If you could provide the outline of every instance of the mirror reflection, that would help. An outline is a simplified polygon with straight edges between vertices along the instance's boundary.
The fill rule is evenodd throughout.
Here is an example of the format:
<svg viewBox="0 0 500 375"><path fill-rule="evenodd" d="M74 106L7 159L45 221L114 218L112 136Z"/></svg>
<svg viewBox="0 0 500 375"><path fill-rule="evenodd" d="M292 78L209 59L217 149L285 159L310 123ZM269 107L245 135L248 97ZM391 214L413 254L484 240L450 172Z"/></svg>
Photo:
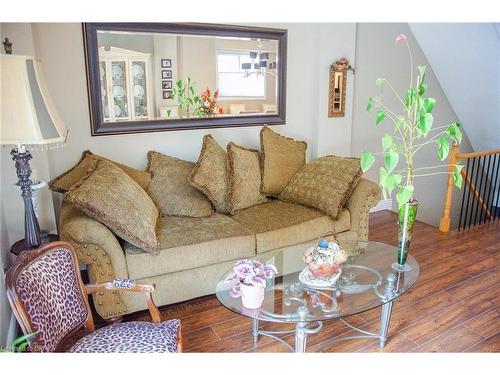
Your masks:
<svg viewBox="0 0 500 375"><path fill-rule="evenodd" d="M100 87L104 123L111 122L144 120L221 117L230 116L268 115L277 113L278 81L278 40L160 33L116 31L97 30Z"/></svg>

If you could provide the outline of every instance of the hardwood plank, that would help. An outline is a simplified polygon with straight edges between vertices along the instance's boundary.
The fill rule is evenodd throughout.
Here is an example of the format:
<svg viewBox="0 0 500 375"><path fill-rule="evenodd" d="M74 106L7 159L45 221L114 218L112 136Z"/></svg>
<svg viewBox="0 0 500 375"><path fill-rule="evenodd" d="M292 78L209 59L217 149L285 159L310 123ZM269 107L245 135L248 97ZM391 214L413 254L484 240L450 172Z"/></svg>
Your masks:
<svg viewBox="0 0 500 375"><path fill-rule="evenodd" d="M413 350L411 352L461 352L475 344L479 343L483 338L479 335L471 330L461 325L449 331L448 331L440 336L438 336Z"/></svg>
<svg viewBox="0 0 500 375"><path fill-rule="evenodd" d="M186 318L181 318L181 322L183 331L185 333L196 330L219 323L225 321L232 319L238 318L239 315L230 311L224 307L220 307L218 308L209 310L208 312L203 312L196 314L187 316Z"/></svg>
<svg viewBox="0 0 500 375"><path fill-rule="evenodd" d="M211 327L206 327L195 331L191 331L183 334L183 350L188 351L196 347L200 346L204 344L220 341L220 339Z"/></svg>
<svg viewBox="0 0 500 375"><path fill-rule="evenodd" d="M476 332L484 337L488 337L500 332L500 308L498 305L497 307L487 311L463 323L463 325L472 330Z"/></svg>
<svg viewBox="0 0 500 375"><path fill-rule="evenodd" d="M452 287L445 290L450 294L457 298L461 299L465 299L470 297L485 289L500 283L500 267L497 268L469 279Z"/></svg>
<svg viewBox="0 0 500 375"><path fill-rule="evenodd" d="M379 352L384 353L395 352L397 353L408 352L416 348L418 345L400 333L396 333L388 338L387 342L383 349L381 349L378 342L374 342L373 344L361 349L360 351L365 352Z"/></svg>
<svg viewBox="0 0 500 375"><path fill-rule="evenodd" d="M475 263L469 265L465 267L461 268L462 271L470 275L475 276L487 271L491 270L497 267L500 263L500 249L495 255L486 257L482 259Z"/></svg>
<svg viewBox="0 0 500 375"><path fill-rule="evenodd" d="M491 288L458 303L431 316L431 318L419 323L410 326L403 329L402 333L407 337L416 343L421 344L459 325L464 321L476 316L496 306L491 302L493 293L495 292L494 288Z"/></svg>
<svg viewBox="0 0 500 375"><path fill-rule="evenodd" d="M487 353L499 353L500 351L500 333L496 333L495 335L491 336L484 340L470 347L465 350L466 352Z"/></svg>
<svg viewBox="0 0 500 375"><path fill-rule="evenodd" d="M392 334L426 318L459 301L449 294L443 291L441 291L430 297L421 300L417 303L393 312L389 328L389 334ZM362 328L371 331L377 331L380 323L378 316L377 318L367 325ZM365 312L360 315L364 317Z"/></svg>
<svg viewBox="0 0 500 375"><path fill-rule="evenodd" d="M426 282L422 283L417 280L417 283L400 297L393 302L393 312L397 311L403 308L418 302L425 298L427 298L447 288L455 285L469 278L469 275L459 270L456 270L433 279ZM379 318L380 314L380 308L377 308L364 313L361 316L368 321L372 321Z"/></svg>

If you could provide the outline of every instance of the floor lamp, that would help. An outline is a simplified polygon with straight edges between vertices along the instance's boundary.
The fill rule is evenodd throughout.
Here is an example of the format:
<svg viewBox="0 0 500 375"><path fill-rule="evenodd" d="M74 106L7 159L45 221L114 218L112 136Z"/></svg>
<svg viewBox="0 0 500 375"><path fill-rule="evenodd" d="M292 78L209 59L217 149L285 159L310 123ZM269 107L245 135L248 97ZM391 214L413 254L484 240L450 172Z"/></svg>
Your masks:
<svg viewBox="0 0 500 375"><path fill-rule="evenodd" d="M1 89L0 102L0 144L13 146L10 153L14 161L18 180L17 184L20 188L25 210L24 225L25 238L14 245L26 249L32 249L38 247L42 243L38 221L33 207L32 192L31 168L29 162L32 158L30 149L48 150L57 147L66 141L68 131L59 116L48 92L40 61L32 57L10 54L11 45L7 39L4 43L6 54L0 56L0 85Z"/></svg>

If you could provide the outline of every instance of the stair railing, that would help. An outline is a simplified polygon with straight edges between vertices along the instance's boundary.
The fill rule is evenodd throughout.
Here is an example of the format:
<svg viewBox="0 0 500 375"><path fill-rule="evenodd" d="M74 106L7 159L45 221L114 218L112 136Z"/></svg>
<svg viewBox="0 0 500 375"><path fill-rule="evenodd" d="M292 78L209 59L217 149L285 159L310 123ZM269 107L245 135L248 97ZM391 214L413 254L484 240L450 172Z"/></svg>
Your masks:
<svg viewBox="0 0 500 375"><path fill-rule="evenodd" d="M458 144L454 143L449 154L449 175L443 213L440 221L439 230L443 232L449 232L451 222L450 213L452 202L452 196L454 188L454 180L452 174L454 170L454 165L461 160L464 160L465 165L461 172L464 183L463 189L458 230L462 230L468 227L496 219L500 213L498 212L500 193L499 185L500 183L499 173L500 169L500 150L496 150L470 153L462 153L459 151Z"/></svg>

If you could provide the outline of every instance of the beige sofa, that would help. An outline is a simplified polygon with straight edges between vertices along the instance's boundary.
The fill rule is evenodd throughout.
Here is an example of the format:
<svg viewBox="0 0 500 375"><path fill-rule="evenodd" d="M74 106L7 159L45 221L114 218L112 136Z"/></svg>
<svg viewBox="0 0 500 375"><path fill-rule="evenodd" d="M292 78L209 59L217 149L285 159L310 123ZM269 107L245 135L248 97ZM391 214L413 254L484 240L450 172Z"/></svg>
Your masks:
<svg viewBox="0 0 500 375"><path fill-rule="evenodd" d="M158 305L166 305L214 293L217 282L223 273L230 269L236 259L258 256L264 259L283 248L295 248L299 251L304 250L318 238L335 231L339 240L366 240L368 236L368 221L369 211L380 199L380 190L376 184L362 178L335 222L316 209L292 203L275 200L242 210L231 216L216 213L207 218L162 217L159 227L159 239L162 249L158 255L151 255L118 238L105 226L67 203L63 203L60 218L60 234L62 239L70 242L77 252L80 261L88 266L90 282L102 282L117 278L132 278L140 282L153 283L157 286L153 296ZM132 293L101 291L93 295L94 304L99 315L107 320L147 308L143 296L136 296Z"/></svg>

